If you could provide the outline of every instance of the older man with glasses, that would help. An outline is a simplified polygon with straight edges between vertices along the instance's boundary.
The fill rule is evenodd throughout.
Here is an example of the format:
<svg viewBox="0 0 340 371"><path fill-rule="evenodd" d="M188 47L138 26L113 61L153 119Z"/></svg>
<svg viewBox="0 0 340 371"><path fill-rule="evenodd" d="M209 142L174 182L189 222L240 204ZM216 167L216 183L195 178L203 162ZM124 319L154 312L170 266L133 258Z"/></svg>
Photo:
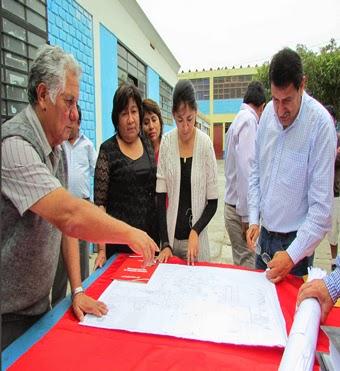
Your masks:
<svg viewBox="0 0 340 371"><path fill-rule="evenodd" d="M2 348L6 347L50 309L49 296L57 266L61 240L63 252L71 285L73 297L73 308L77 317L82 320L85 313L92 313L100 317L108 311L106 305L85 295L81 286L78 243L77 238L98 242L116 242L129 244L134 251L143 255L146 263L153 261L154 253L158 248L147 234L107 215L97 207L86 201L76 198L66 191L67 172L64 154L59 145L69 138L72 122L78 120L77 103L79 95L79 81L81 70L73 56L64 52L61 48L46 45L39 50L30 70L28 85L29 106L2 126L2 212L1 281Z"/></svg>

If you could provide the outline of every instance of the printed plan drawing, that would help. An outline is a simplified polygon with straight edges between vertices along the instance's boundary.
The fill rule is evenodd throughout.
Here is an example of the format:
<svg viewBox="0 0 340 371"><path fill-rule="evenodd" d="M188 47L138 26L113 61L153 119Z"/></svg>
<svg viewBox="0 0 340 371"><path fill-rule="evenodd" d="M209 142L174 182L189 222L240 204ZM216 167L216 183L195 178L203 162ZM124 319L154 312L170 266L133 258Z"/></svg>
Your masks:
<svg viewBox="0 0 340 371"><path fill-rule="evenodd" d="M101 295L100 299L108 305L109 313L100 319L87 314L81 325L154 334L222 343L264 346L285 346L287 339L286 326L278 300L275 285L268 281L263 273L232 269L201 266L191 266L171 264L159 264L148 283L144 284L132 282L114 280Z"/></svg>

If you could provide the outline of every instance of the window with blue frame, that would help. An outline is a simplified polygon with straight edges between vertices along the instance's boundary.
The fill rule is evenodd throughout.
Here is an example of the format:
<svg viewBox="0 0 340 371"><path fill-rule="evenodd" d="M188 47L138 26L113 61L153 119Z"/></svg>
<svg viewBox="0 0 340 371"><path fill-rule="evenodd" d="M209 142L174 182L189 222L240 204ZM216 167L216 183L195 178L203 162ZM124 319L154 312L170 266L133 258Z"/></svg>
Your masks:
<svg viewBox="0 0 340 371"><path fill-rule="evenodd" d="M131 52L124 46L118 42L118 86L123 82L127 82L132 83L137 87L142 97L142 99L146 98L146 66Z"/></svg>
<svg viewBox="0 0 340 371"><path fill-rule="evenodd" d="M213 89L214 99L224 99L243 98L249 84L253 80L253 75L237 75L233 76L222 76L213 78Z"/></svg>
<svg viewBox="0 0 340 371"><path fill-rule="evenodd" d="M201 100L209 100L209 78L200 78L198 79L190 79L195 89L196 96L196 100L200 101Z"/></svg>
<svg viewBox="0 0 340 371"><path fill-rule="evenodd" d="M164 124L168 125L172 125L173 124L172 113L172 95L173 91L172 87L168 84L162 79L160 77L159 81L160 103L160 107Z"/></svg>
<svg viewBox="0 0 340 371"><path fill-rule="evenodd" d="M45 1L35 0L23 0L19 2L12 0L2 0L0 7L1 11L0 16L1 43L1 90L0 94L1 106L1 123L20 112L28 103L27 95L28 71L31 63L35 57L38 47L47 42L47 20L46 5Z"/></svg>

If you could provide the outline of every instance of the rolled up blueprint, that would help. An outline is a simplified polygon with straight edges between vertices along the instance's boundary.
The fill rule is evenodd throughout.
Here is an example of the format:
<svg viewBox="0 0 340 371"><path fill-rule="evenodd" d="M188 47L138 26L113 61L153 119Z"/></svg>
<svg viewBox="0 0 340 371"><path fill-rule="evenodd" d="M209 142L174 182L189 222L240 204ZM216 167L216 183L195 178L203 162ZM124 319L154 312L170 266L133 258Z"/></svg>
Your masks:
<svg viewBox="0 0 340 371"><path fill-rule="evenodd" d="M314 365L315 353L321 314L321 308L317 298L308 298L301 302L295 314L293 324L289 335L287 344L280 364L279 371L305 371L312 370ZM314 267L308 267L308 282L314 279L321 279L327 274L324 270Z"/></svg>

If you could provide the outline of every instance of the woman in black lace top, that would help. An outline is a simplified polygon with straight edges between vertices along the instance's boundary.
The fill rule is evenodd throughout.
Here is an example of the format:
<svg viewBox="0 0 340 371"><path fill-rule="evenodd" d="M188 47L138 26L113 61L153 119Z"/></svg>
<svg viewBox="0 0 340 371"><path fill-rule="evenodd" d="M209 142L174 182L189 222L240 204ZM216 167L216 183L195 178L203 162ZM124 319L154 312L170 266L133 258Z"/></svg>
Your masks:
<svg viewBox="0 0 340 371"><path fill-rule="evenodd" d="M142 116L142 99L135 85L123 84L117 90L113 99L112 121L117 133L101 145L95 171L94 188L94 203L104 209L110 215L146 232L158 243L157 233L154 229L156 214L155 201L156 167L153 149L151 143L141 135L140 121ZM132 252L128 245L98 245L98 255L94 267L101 267L109 257L118 252Z"/></svg>

